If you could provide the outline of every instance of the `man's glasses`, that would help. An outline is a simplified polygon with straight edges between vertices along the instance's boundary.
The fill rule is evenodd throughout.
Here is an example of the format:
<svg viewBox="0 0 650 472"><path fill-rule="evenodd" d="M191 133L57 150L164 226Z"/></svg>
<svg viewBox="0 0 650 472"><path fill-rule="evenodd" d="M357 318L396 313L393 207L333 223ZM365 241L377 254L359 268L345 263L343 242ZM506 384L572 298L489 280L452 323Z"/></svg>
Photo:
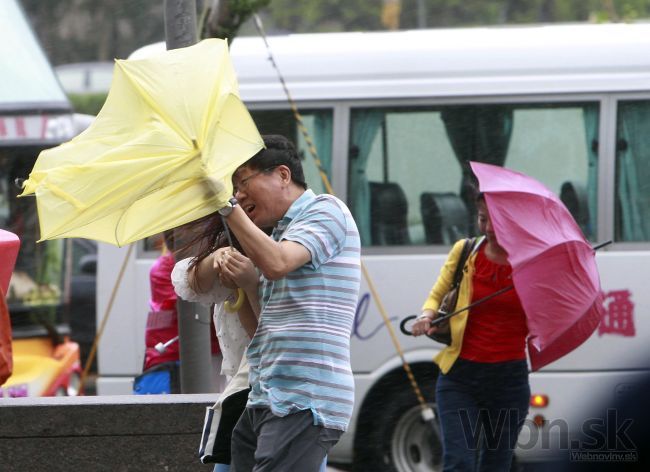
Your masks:
<svg viewBox="0 0 650 472"><path fill-rule="evenodd" d="M246 177L242 179L236 184L233 187L233 195L241 191L247 190L250 180L259 175L271 171L278 166L272 166L258 171L253 173Z"/></svg>

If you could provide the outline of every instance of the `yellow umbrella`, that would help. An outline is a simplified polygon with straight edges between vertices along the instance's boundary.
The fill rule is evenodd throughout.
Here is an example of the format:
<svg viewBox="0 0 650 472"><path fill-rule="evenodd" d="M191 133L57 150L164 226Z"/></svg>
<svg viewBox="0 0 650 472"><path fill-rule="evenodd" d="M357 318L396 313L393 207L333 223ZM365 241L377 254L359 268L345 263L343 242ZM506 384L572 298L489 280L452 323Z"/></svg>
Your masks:
<svg viewBox="0 0 650 472"><path fill-rule="evenodd" d="M36 194L42 240L66 237L79 237L100 240L120 246L200 218L225 205L232 192L231 176L235 169L263 148L263 141L249 113L239 98L236 76L229 57L227 42L219 39L208 39L190 47L168 51L143 60L117 60L112 85L105 104L93 123L87 130L69 142L41 152L21 195Z"/></svg>

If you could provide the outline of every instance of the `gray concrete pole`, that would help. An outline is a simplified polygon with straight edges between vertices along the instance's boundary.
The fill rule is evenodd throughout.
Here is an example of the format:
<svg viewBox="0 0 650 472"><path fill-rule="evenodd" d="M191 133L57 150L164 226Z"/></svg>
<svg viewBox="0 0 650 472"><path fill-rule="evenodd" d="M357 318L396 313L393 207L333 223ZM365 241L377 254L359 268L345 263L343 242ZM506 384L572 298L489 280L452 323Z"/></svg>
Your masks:
<svg viewBox="0 0 650 472"><path fill-rule="evenodd" d="M181 393L207 393L214 392L214 380L215 374L212 369L210 338L210 314L208 309L199 305L179 299L177 303L179 337ZM196 43L198 39L196 23L196 0L165 0L165 33L167 50L189 46Z"/></svg>
<svg viewBox="0 0 650 472"><path fill-rule="evenodd" d="M196 0L165 0L165 27L166 45L168 50L177 48L186 47L194 44L198 41L196 9Z"/></svg>

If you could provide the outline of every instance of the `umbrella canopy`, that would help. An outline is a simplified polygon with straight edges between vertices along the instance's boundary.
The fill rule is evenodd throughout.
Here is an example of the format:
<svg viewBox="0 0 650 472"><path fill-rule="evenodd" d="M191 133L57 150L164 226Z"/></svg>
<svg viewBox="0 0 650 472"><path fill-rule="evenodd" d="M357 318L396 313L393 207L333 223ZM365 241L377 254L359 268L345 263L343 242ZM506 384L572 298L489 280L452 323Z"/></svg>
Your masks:
<svg viewBox="0 0 650 472"><path fill-rule="evenodd" d="M496 166L472 162L471 167L479 182L480 191L484 193L489 214L499 243L506 251L513 270L513 282L526 314L529 332L528 349L532 369L536 370L574 350L592 335L603 315L602 295L594 251L569 212L557 196L538 181L526 175Z"/></svg>
<svg viewBox="0 0 650 472"><path fill-rule="evenodd" d="M250 115L238 96L237 80L229 57L227 42L219 39L208 39L190 47L172 50L142 60L117 60L112 84L105 104L92 125L84 132L69 142L41 153L24 187L23 195L36 194L42 240L66 237L81 237L123 245L200 218L224 206L232 192L231 176L235 169L263 148L263 141Z"/></svg>

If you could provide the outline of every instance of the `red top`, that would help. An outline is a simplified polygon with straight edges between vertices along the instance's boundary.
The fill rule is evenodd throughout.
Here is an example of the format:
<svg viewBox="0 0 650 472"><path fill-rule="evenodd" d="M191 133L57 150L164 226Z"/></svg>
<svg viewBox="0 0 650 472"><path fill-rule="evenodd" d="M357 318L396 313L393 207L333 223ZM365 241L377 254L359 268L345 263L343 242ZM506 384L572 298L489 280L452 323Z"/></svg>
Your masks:
<svg viewBox="0 0 650 472"><path fill-rule="evenodd" d="M473 361L491 363L525 359L525 342L528 332L524 310L515 291L510 290L478 305L470 310L464 334L460 358ZM475 260L475 270L472 282L473 286L472 303L502 288L512 285L511 275L512 271L510 265L500 265L489 260L485 254L485 245L481 245Z"/></svg>
<svg viewBox="0 0 650 472"><path fill-rule="evenodd" d="M179 360L179 342L173 342L166 349L164 353L160 353L154 348L159 342L164 343L178 335L178 325L176 305L177 297L170 277L175 264L175 258L170 251L158 257L150 271L151 298L149 304L151 310L148 315L145 333L145 340L146 350L143 371L162 363ZM212 354L220 353L213 323L210 324L211 347Z"/></svg>
<svg viewBox="0 0 650 472"><path fill-rule="evenodd" d="M145 334L145 340L146 350L143 371L161 363L179 360L179 342L174 342L167 347L164 353L160 353L154 348L159 342L164 343L178 335L178 325L176 307L177 297L171 279L171 273L175 264L175 260L173 254L169 252L158 257L150 271L150 282L151 292L150 307Z"/></svg>

